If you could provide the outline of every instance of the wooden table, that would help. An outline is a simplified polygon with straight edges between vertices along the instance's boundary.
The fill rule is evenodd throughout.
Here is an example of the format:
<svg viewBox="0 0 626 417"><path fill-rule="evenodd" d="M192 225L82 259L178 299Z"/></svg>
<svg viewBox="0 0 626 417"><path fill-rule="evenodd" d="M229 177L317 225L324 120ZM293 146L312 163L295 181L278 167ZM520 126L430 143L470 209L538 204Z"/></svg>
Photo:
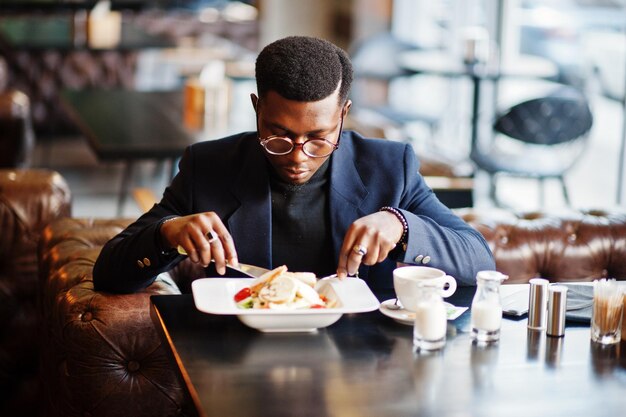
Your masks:
<svg viewBox="0 0 626 417"><path fill-rule="evenodd" d="M619 416L626 410L626 361L625 344L603 347L590 342L589 327L568 325L564 338L546 337L545 332L527 331L527 319L503 321L501 340L495 345L477 346L469 338L469 311L448 325L447 344L441 352L426 354L413 352L412 346L412 327L397 323L377 311L371 313L346 315L333 325L315 333L265 334L246 327L235 317L203 314L195 310L192 295L152 297L152 312L156 325L173 354L173 358L200 416L316 416L387 416L391 417L414 416ZM457 305L469 305L474 291L472 286L458 289L450 301Z"/></svg>
<svg viewBox="0 0 626 417"><path fill-rule="evenodd" d="M182 93L178 91L156 92L148 92L125 90L90 90L72 91L66 90L61 93L62 103L85 137L99 160L104 161L124 161L125 165L118 202L118 214L120 214L129 191L131 177L134 163L140 160L170 161L172 177L175 170L175 160L181 156L186 147L202 139L200 132L195 132L185 128L183 124L183 104Z"/></svg>

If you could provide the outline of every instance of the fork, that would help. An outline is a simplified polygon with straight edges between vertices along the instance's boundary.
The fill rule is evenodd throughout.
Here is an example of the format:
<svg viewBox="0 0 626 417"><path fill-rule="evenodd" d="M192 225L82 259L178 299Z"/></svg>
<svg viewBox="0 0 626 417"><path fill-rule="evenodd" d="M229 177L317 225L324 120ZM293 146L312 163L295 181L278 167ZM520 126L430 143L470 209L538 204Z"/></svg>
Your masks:
<svg viewBox="0 0 626 417"><path fill-rule="evenodd" d="M404 308L398 304L398 298L396 297L394 302L395 303L386 305L386 308L390 310L400 310Z"/></svg>

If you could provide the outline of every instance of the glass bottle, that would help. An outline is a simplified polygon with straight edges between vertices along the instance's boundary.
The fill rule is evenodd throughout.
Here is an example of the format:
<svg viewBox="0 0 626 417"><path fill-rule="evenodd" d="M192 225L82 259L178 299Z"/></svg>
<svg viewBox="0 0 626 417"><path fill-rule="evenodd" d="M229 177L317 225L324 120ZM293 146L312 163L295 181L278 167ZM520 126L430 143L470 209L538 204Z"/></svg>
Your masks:
<svg viewBox="0 0 626 417"><path fill-rule="evenodd" d="M476 278L477 288L472 302L471 311L471 338L476 341L489 343L499 340L502 315L502 305L500 295L500 284L509 277L497 271L479 271Z"/></svg>
<svg viewBox="0 0 626 417"><path fill-rule="evenodd" d="M415 349L420 350L434 350L441 349L446 344L447 316L446 308L443 301L442 294L443 288L439 285L432 283L420 283L417 293L417 301L415 305L414 337L413 340Z"/></svg>

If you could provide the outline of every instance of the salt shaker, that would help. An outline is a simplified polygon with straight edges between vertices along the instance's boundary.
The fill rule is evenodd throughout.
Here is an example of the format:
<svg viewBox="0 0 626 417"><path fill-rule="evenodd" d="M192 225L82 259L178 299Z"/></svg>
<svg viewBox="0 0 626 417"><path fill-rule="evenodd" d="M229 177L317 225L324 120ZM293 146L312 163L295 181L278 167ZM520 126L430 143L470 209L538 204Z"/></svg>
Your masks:
<svg viewBox="0 0 626 417"><path fill-rule="evenodd" d="M535 330L543 330L546 326L546 318L548 289L549 281L541 278L534 278L529 281L530 286L529 293L529 304L528 321L527 328Z"/></svg>
<svg viewBox="0 0 626 417"><path fill-rule="evenodd" d="M443 289L442 286L431 283L420 283L416 294L417 298L415 306L414 337L413 336L414 348L417 350L437 350L443 348L446 342L447 318L446 310L441 293Z"/></svg>
<svg viewBox="0 0 626 417"><path fill-rule="evenodd" d="M509 277L497 271L480 271L477 275L477 289L471 307L471 338L478 342L494 342L499 340L502 315L502 305L500 295L500 284Z"/></svg>
<svg viewBox="0 0 626 417"><path fill-rule="evenodd" d="M566 315L567 287L560 285L551 285L548 289L549 296L548 297L548 313L546 334L549 336L558 337L562 337L564 334Z"/></svg>

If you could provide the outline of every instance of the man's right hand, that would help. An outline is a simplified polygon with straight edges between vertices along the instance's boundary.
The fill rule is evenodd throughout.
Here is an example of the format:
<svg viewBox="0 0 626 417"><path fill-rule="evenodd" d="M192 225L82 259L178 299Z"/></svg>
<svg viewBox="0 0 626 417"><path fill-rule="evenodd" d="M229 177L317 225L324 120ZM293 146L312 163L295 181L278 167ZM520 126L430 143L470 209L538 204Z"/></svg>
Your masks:
<svg viewBox="0 0 626 417"><path fill-rule="evenodd" d="M226 264L238 267L238 258L232 237L217 214L212 211L169 219L162 224L160 231L163 243L171 248L181 247L187 254L192 262L202 264L205 268L213 259L217 272L222 275L226 273Z"/></svg>

